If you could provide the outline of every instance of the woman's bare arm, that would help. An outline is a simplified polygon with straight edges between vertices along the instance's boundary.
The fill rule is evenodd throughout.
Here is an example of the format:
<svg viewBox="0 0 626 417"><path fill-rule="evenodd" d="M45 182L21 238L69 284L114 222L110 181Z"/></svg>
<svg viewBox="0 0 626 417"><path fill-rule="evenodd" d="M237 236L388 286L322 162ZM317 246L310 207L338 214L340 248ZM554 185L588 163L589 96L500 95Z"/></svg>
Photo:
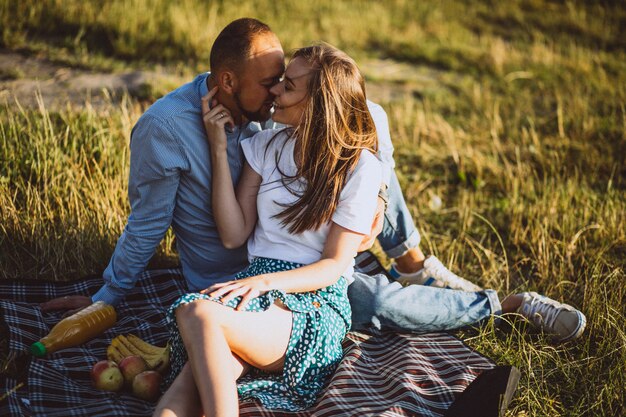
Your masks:
<svg viewBox="0 0 626 417"><path fill-rule="evenodd" d="M232 249L244 245L253 230L257 220L256 199L262 178L246 163L235 193L228 158L225 125L234 123L229 111L219 103L210 108L209 103L218 88L214 88L202 100L202 106L203 120L211 152L210 152L212 172L212 187L211 196L213 213L222 244L227 248Z"/></svg>
<svg viewBox="0 0 626 417"><path fill-rule="evenodd" d="M290 293L313 291L333 284L337 281L353 260L364 235L353 232L336 224L332 223L328 237L320 260L311 264L292 270L260 275L239 280L216 284L202 292L215 297L223 296L225 302L238 296L244 296L236 309L243 309L249 300L270 290L277 289Z"/></svg>

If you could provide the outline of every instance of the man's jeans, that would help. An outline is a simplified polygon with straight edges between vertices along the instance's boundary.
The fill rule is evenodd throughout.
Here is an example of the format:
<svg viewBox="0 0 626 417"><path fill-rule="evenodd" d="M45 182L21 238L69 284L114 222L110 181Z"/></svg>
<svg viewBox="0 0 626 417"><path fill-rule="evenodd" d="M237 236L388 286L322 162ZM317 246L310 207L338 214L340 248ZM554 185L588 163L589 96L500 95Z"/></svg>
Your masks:
<svg viewBox="0 0 626 417"><path fill-rule="evenodd" d="M388 190L389 203L385 213L383 228L377 238L382 248L390 259L399 257L412 248L418 247L421 239L420 235L414 224L412 216L406 204L395 172L392 170L389 183Z"/></svg>
<svg viewBox="0 0 626 417"><path fill-rule="evenodd" d="M390 282L384 274L370 276L356 271L353 276L355 280L348 286L348 295L352 310L352 330L362 330L371 326L378 329L389 329L419 333L457 329L477 324L493 315L501 314L501 308L497 293L493 290L486 290L478 292L471 292L418 285L403 287L397 282Z"/></svg>
<svg viewBox="0 0 626 417"><path fill-rule="evenodd" d="M372 326L378 329L385 328L418 333L456 329L476 324L492 315L497 315L502 311L497 294L493 289L477 292L469 292L417 285L402 287L398 282L391 282L383 275L369 276L355 271L354 282L348 287L348 294L352 309L352 329L359 330ZM382 232L378 237L379 243L388 256L392 258L399 257L409 249L419 246L420 237L403 197L396 175L392 172L388 189L389 201Z"/></svg>

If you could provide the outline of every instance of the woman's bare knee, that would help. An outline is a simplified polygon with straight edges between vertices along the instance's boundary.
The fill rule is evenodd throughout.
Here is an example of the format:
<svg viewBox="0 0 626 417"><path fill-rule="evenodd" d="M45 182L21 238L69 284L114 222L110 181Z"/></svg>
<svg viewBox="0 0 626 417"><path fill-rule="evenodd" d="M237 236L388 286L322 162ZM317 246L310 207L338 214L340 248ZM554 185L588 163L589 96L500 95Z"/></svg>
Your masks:
<svg viewBox="0 0 626 417"><path fill-rule="evenodd" d="M175 311L176 319L179 326L191 323L202 323L206 325L215 324L221 324L225 307L215 302L208 300L196 300L196 301L179 306Z"/></svg>

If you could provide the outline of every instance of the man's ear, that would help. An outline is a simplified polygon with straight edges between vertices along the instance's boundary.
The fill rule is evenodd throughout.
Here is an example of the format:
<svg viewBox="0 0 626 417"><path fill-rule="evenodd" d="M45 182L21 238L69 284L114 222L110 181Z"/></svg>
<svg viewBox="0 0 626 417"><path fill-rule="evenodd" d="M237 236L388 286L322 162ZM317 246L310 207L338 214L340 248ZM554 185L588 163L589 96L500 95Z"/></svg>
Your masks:
<svg viewBox="0 0 626 417"><path fill-rule="evenodd" d="M219 76L219 85L220 89L230 95L235 91L236 91L237 85L238 80L236 75L231 71L222 71Z"/></svg>

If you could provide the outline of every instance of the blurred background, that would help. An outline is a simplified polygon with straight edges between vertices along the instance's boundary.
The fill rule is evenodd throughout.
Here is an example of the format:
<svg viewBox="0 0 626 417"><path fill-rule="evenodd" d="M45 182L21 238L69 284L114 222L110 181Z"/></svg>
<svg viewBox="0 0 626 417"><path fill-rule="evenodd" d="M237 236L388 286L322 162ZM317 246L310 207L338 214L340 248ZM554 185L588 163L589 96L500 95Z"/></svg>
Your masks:
<svg viewBox="0 0 626 417"><path fill-rule="evenodd" d="M503 295L513 291L535 290L577 306L588 316L588 327L582 339L570 345L554 347L539 334L527 333L518 322L457 333L470 345L500 363L511 363L522 370L522 381L509 416L625 416L626 356L626 190L626 8L623 2L534 0L516 1L321 0L313 2L272 0L241 1L161 0L0 0L0 279L72 280L104 270L129 213L127 190L129 135L136 120L155 99L209 69L208 59L213 39L229 21L243 16L255 17L271 25L287 52L323 39L353 55L366 77L368 97L382 105L388 113L399 178L408 203L423 237L422 248L440 259L455 272ZM151 263L151 267L176 265L176 256L170 232Z"/></svg>

